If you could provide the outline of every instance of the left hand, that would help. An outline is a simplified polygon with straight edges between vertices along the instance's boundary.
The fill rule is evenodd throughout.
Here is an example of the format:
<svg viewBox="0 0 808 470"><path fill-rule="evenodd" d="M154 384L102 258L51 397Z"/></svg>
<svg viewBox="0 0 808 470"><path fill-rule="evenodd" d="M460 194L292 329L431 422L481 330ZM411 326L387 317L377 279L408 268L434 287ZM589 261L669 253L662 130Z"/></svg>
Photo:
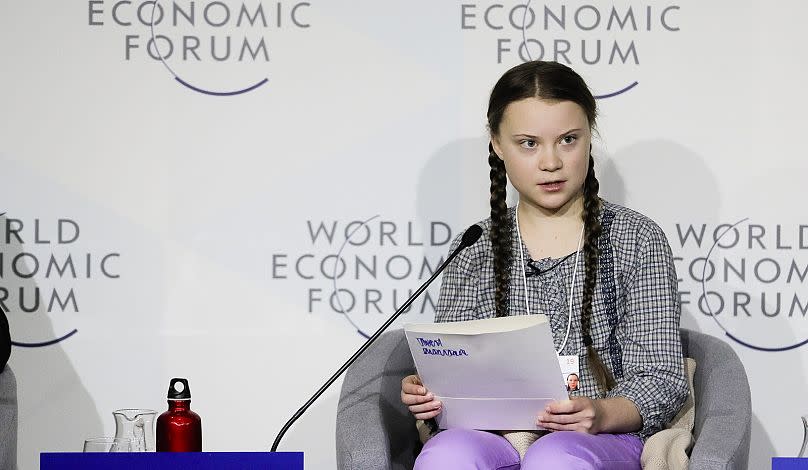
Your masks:
<svg viewBox="0 0 808 470"><path fill-rule="evenodd" d="M556 401L547 405L544 412L540 413L537 419L537 424L549 430L556 431L576 431L591 434L596 434L600 432L602 417L602 412L599 408L596 400L591 399L587 397L580 396L578 397L572 397L567 400Z"/></svg>

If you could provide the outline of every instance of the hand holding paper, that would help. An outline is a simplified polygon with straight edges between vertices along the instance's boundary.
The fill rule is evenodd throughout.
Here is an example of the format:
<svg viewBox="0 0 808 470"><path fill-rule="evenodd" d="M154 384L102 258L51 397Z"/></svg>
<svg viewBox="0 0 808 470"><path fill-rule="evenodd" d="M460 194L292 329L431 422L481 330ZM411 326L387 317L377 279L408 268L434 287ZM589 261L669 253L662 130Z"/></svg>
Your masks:
<svg viewBox="0 0 808 470"><path fill-rule="evenodd" d="M416 419L426 420L433 418L439 414L441 410L441 403L436 399L434 395L425 388L417 375L412 375L405 377L402 381L401 401L410 409Z"/></svg>
<svg viewBox="0 0 808 470"><path fill-rule="evenodd" d="M549 430L566 430L583 432L593 434L598 434L597 424L599 420L599 413L597 402L587 397L573 397L569 399L551 403L546 406L544 411L538 417L537 424L542 427Z"/></svg>

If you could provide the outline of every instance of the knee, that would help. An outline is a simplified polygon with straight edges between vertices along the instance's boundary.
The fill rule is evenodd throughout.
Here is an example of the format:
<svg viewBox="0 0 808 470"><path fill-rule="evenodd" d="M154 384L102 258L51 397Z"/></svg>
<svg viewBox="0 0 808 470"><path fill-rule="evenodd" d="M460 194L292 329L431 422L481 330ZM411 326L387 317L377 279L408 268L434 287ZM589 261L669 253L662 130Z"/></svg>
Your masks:
<svg viewBox="0 0 808 470"><path fill-rule="evenodd" d="M415 463L414 470L425 470L451 468L451 464L458 464L458 460L464 460L462 463L474 465L474 462L464 462L467 460L473 460L475 455L474 449L472 443L473 439L469 438L468 431L460 429L449 429L441 432L431 438L426 444L418 456Z"/></svg>
<svg viewBox="0 0 808 470"><path fill-rule="evenodd" d="M587 453L579 438L578 433L570 431L566 432L554 432L542 437L529 447L522 463L522 470L551 469L555 468L564 469L587 470L595 468L594 462L589 458Z"/></svg>
<svg viewBox="0 0 808 470"><path fill-rule="evenodd" d="M509 447L510 445L503 441L505 445L499 446L491 442L499 436L481 435L482 431L475 431L459 429L449 429L439 433L428 441L415 461L414 470L426 470L456 468L500 468L504 469L519 468L519 456L511 447L512 454L503 452L499 447Z"/></svg>

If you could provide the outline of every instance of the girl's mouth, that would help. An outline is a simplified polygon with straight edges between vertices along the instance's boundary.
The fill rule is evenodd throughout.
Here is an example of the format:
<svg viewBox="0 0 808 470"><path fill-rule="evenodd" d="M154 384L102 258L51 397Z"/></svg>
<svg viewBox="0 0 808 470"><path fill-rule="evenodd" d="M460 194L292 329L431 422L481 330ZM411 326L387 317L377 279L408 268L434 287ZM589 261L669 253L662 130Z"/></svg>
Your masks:
<svg viewBox="0 0 808 470"><path fill-rule="evenodd" d="M553 181L555 182L551 182L539 184L539 186L543 189L548 192L556 192L560 191L563 187L565 182L563 181Z"/></svg>

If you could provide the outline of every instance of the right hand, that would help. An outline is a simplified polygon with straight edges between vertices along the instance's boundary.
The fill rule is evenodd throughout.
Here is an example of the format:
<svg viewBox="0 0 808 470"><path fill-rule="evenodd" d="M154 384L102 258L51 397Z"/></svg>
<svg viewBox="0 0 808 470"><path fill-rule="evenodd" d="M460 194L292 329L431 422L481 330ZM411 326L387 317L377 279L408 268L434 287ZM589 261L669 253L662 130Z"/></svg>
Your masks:
<svg viewBox="0 0 808 470"><path fill-rule="evenodd" d="M425 420L433 418L441 412L442 406L441 402L436 399L433 394L425 388L417 375L410 375L402 379L401 401L406 405L413 414L416 419Z"/></svg>

